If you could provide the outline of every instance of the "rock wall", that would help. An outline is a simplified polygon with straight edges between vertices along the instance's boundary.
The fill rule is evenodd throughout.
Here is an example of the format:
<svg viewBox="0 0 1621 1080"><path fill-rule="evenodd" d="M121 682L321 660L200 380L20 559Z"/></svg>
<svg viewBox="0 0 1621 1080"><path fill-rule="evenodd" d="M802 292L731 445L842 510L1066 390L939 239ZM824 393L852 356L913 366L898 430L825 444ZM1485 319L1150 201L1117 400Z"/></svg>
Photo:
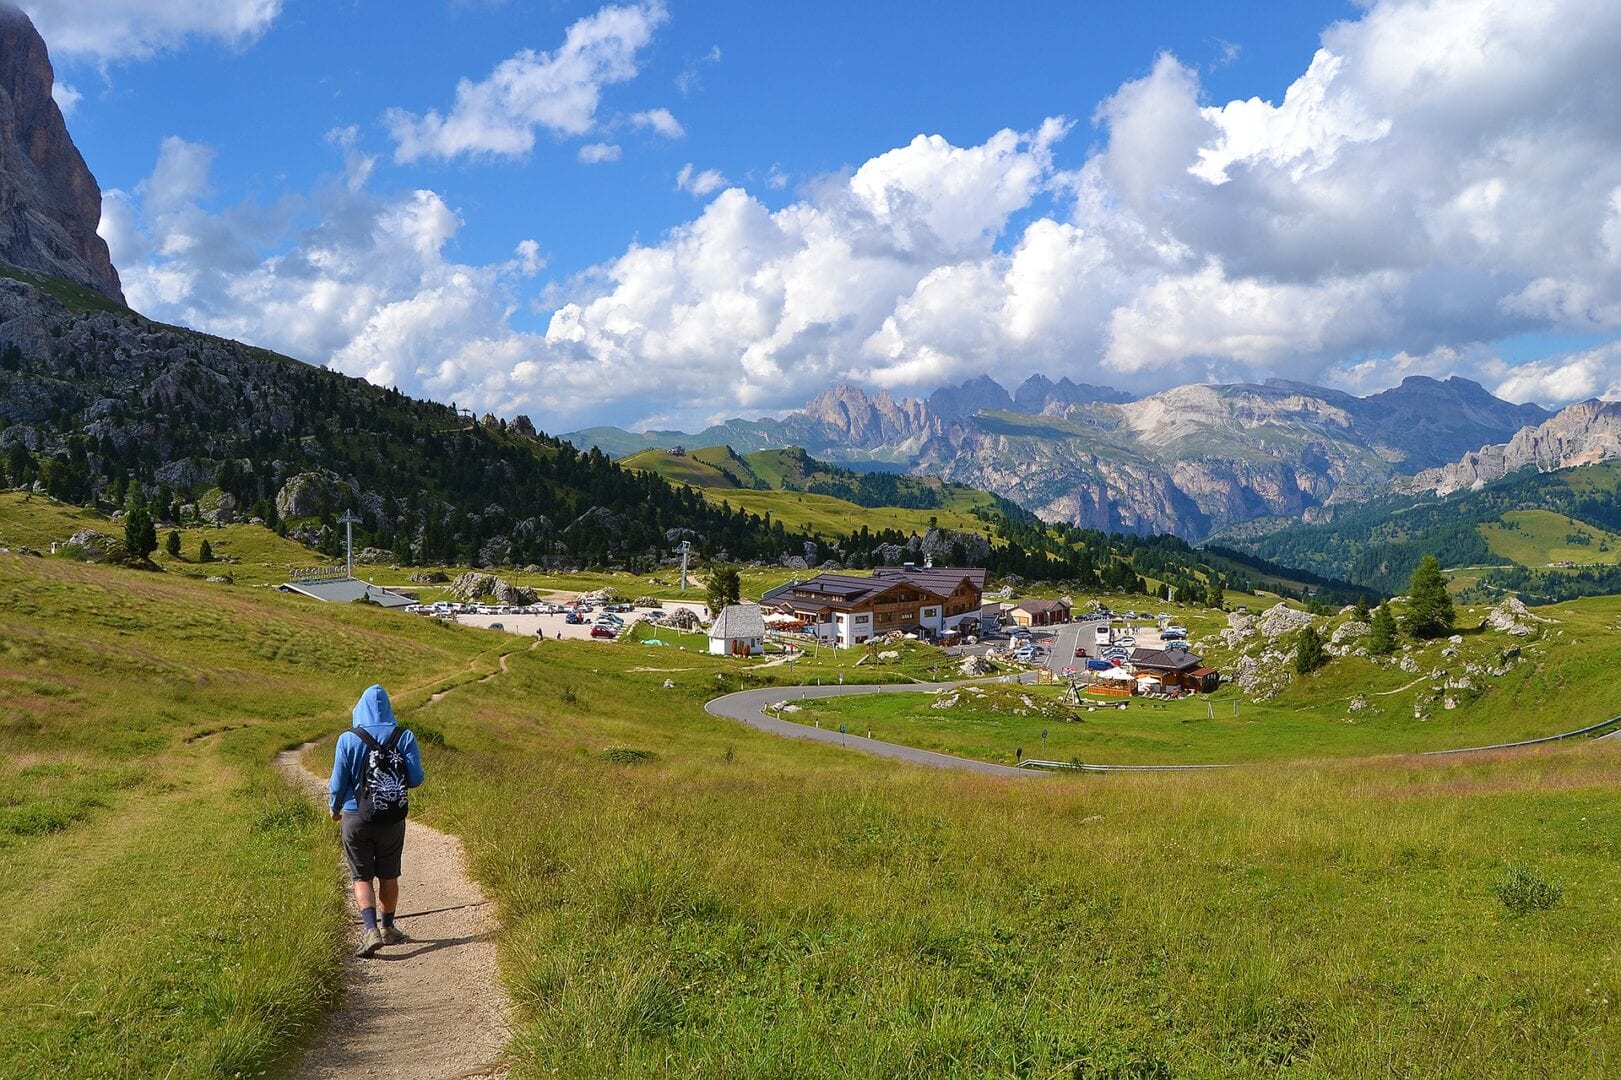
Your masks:
<svg viewBox="0 0 1621 1080"><path fill-rule="evenodd" d="M97 234L101 213L101 189L67 132L64 119L52 96L54 74L44 42L27 16L4 0L0 0L0 261L40 274L68 278L122 304L124 299L118 274L112 265L106 243Z"/></svg>

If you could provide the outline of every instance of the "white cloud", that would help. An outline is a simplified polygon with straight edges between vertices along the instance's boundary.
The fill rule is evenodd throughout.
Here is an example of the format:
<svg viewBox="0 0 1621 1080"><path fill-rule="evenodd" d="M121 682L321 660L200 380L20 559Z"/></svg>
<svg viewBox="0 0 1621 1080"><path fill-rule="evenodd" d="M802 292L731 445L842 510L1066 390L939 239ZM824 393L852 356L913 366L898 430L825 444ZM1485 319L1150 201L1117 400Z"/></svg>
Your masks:
<svg viewBox="0 0 1621 1080"><path fill-rule="evenodd" d="M449 159L464 155L520 157L532 150L538 129L560 136L583 136L594 130L603 87L631 80L638 72L637 53L652 41L653 31L669 18L660 0L638 5L605 7L569 26L562 46L550 53L525 49L499 64L484 81L462 80L457 86L455 103L445 115L434 109L420 116L398 108L388 110L383 119L396 143L395 160L404 164L426 157Z"/></svg>
<svg viewBox="0 0 1621 1080"><path fill-rule="evenodd" d="M665 138L676 139L684 137L685 129L667 108L661 107L632 114L629 121L636 129L648 129Z"/></svg>
<svg viewBox="0 0 1621 1080"><path fill-rule="evenodd" d="M71 117L78 105L82 100L83 94L71 85L58 79L52 86L52 97L60 110L65 117Z"/></svg>
<svg viewBox="0 0 1621 1080"><path fill-rule="evenodd" d="M1562 404L1597 396L1613 399L1621 397L1621 344L1610 343L1601 347L1570 355L1503 368L1500 381L1493 392L1499 396L1516 401L1536 401Z"/></svg>
<svg viewBox="0 0 1621 1080"><path fill-rule="evenodd" d="M597 164L613 162L620 160L622 156L622 150L619 145L608 143L589 143L581 146L577 153L578 160L585 164Z"/></svg>
<svg viewBox="0 0 1621 1080"><path fill-rule="evenodd" d="M30 15L54 55L76 55L99 61L143 59L165 50L178 48L191 38L213 39L232 46L243 46L263 33L280 14L283 0L20 0L20 6Z"/></svg>
<svg viewBox="0 0 1621 1080"><path fill-rule="evenodd" d="M722 173L715 169L696 170L692 163L687 163L678 172L676 179L676 188L700 198L707 196L727 186L728 182Z"/></svg>
<svg viewBox="0 0 1621 1080"><path fill-rule="evenodd" d="M1474 375L1510 395L1556 402L1621 385L1616 347L1509 366L1491 345L1512 335L1621 332L1621 155L1615 154L1615 102L1621 101L1621 6L1594 0L1525 5L1504 0L1387 0L1328 30L1281 101L1208 102L1197 71L1167 55L1096 108L1097 143L1082 162L1061 118L964 146L925 134L843 172L802 182L796 200L774 210L714 169L681 168L677 187L707 201L693 219L572 278L545 287L550 320L544 335L514 329L521 281L539 270L539 246L498 265L463 266L449 255L460 219L434 192L370 195L358 162L322 191L271 206L200 212L208 164L195 147L170 145L142 190L109 198L102 223L133 298L161 316L243 335L483 408L521 407L557 426L626 414L694 417L792 407L839 378L912 391L986 371L1012 383L1035 371L1148 391L1189 379L1283 376L1373 391L1411 373ZM596 131L598 79L556 124L514 107L493 80L465 87L449 117L409 118L417 153L523 152L539 129ZM526 62L525 71L565 56L569 47Z"/></svg>

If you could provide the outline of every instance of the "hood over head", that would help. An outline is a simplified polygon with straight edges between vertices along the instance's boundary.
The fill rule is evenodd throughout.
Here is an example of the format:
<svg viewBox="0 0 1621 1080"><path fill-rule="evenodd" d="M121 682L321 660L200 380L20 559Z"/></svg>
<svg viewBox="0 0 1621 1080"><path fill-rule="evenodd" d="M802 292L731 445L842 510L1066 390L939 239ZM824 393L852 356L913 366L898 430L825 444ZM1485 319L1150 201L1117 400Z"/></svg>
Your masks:
<svg viewBox="0 0 1621 1080"><path fill-rule="evenodd" d="M365 690L353 710L352 726L385 726L394 725L396 721L387 691L379 684L374 684Z"/></svg>

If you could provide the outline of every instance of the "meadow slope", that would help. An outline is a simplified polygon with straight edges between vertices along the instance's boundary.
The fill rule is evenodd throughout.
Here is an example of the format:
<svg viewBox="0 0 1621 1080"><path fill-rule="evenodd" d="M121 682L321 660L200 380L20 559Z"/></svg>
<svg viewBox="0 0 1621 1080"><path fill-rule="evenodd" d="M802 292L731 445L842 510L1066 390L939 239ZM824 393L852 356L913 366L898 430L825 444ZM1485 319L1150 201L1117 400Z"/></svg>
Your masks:
<svg viewBox="0 0 1621 1080"><path fill-rule="evenodd" d="M829 747L781 740L705 715L701 702L738 682L737 662L669 648L550 641L531 652L521 640L362 608L332 608L263 590L47 559L0 557L0 898L13 918L0 953L0 1075L247 1075L273 1065L334 1000L343 913L329 830L271 771L274 751L341 728L355 693L376 678L395 689L402 717L429 743L423 819L464 838L474 874L499 904L502 972L519 1011L512 1075L895 1076L1591 1076L1621 1071L1611 910L1621 890L1621 812L1613 797L1621 745L1599 742L1487 760L1351 760L1193 776L1054 777L1023 783L921 771ZM1575 665L1561 676L1575 710L1603 700L1608 673ZM753 682L797 678L781 667L752 672ZM1557 903L1525 883L1562 885Z"/></svg>

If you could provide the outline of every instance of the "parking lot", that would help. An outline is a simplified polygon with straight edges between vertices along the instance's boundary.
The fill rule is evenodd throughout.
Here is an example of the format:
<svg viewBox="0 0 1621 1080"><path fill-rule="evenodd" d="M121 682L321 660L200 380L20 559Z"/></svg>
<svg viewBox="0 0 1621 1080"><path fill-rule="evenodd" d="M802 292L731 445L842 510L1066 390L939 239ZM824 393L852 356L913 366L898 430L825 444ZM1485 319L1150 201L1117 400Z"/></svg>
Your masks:
<svg viewBox="0 0 1621 1080"><path fill-rule="evenodd" d="M591 637L591 627L601 609L582 615L582 623L570 624L565 614L457 614L454 619L462 625L487 629L498 627L506 632L528 637L543 635L548 640L597 640L606 642L613 639ZM685 602L665 602L661 609L640 608L618 614L627 627L660 611L668 612L682 607L702 616L705 605Z"/></svg>

